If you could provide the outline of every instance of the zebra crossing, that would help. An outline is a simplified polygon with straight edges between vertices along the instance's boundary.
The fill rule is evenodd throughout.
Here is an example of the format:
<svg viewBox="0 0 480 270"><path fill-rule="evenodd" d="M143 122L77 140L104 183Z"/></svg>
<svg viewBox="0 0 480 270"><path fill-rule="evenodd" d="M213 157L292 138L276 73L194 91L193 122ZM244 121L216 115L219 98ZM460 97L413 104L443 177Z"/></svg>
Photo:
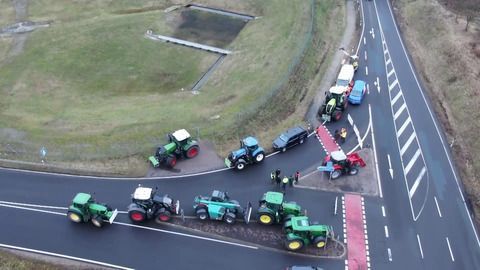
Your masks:
<svg viewBox="0 0 480 270"><path fill-rule="evenodd" d="M429 186L429 177L428 172L423 154L408 107L389 52L388 47L382 35L382 40L389 96L398 147L400 155L405 183L412 213L413 219L417 220L423 210L427 197Z"/></svg>

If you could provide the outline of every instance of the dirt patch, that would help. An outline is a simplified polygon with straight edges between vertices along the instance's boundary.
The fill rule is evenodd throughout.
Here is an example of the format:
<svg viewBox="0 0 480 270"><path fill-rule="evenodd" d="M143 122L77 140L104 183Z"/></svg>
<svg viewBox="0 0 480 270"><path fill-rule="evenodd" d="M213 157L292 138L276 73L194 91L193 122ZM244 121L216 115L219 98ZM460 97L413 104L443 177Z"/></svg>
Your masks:
<svg viewBox="0 0 480 270"><path fill-rule="evenodd" d="M284 247L284 236L280 225L268 226L261 225L254 222L248 224L238 222L232 226L220 221L202 221L195 218L189 218L184 221L181 219L173 219L173 224L206 233L213 234L235 239L249 243L252 243L266 247L286 251ZM345 247L342 243L334 241L328 241L325 249L319 249L309 246L296 253L306 255L310 255L322 257L340 258L345 255Z"/></svg>
<svg viewBox="0 0 480 270"><path fill-rule="evenodd" d="M369 148L366 148L358 151L359 155L363 158L366 164L366 167L360 169L358 175L344 175L335 180L330 180L327 173L318 171L316 167L310 169L310 173L305 173L305 176L300 178L299 183L295 186L299 187L316 189L335 192L359 193L364 195L377 196L378 194L378 188L377 179L375 171L374 155L373 150Z"/></svg>

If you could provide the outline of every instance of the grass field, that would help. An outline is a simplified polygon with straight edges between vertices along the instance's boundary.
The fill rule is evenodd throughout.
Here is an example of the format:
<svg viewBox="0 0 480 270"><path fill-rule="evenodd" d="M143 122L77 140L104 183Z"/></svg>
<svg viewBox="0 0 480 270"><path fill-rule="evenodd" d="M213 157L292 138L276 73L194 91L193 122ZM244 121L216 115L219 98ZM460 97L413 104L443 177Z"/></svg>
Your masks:
<svg viewBox="0 0 480 270"><path fill-rule="evenodd" d="M163 9L175 1L157 7L158 1L147 2L141 5L136 1L85 1L31 1L28 7L28 19L34 21L54 20L49 28L38 29L30 34L21 54L0 62L0 113L0 152L4 158L39 161L38 152L42 145L48 149L47 161L67 167L88 169L95 171L112 171L120 174L141 175L146 169L145 159L164 138L166 133L179 128L187 128L194 134L214 142L220 154L225 154L239 138L249 134L257 135L267 146L275 134L286 126L302 122L303 116L315 89L314 81L320 75L329 51L343 28L343 4L333 0L315 1L313 19L311 1L204 1L200 3L255 15L261 18L249 22L227 48L234 51L213 74L198 95L192 95L188 89L215 60L217 56L187 48L144 39L143 33L152 27L159 34L175 33L175 25L169 18L180 12L164 13ZM0 56L8 55L9 38L1 38L0 43ZM10 1L1 1L0 10L9 10L12 19Z"/></svg>
<svg viewBox="0 0 480 270"><path fill-rule="evenodd" d="M480 75L480 26L477 20L471 23L468 31L465 31L466 20L461 9L457 9L455 13L447 10L435 0L421 0L417 1L396 1L401 16L402 28L407 40L407 44L414 57L415 64L419 69L433 100L437 114L441 120L449 138L449 143L453 143L453 150L456 163L460 168L468 196L476 213L477 222L480 221L480 163L476 157L480 150L480 141L477 134L480 129L480 111L475 109L480 101L480 94L478 86L478 79ZM468 1L447 1L452 4L460 7Z"/></svg>

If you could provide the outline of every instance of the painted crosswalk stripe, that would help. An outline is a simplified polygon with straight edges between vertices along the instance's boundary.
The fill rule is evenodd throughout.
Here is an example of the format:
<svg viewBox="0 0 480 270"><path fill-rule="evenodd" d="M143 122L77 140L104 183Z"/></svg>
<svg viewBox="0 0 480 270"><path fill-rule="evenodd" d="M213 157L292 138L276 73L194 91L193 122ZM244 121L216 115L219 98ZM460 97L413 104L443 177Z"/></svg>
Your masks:
<svg viewBox="0 0 480 270"><path fill-rule="evenodd" d="M396 120L406 107L406 103L403 103L401 106L396 112L394 116L394 120Z"/></svg>
<svg viewBox="0 0 480 270"><path fill-rule="evenodd" d="M406 143L403 145L400 151L400 155L402 155L403 157L403 155L410 145L415 138L416 137L414 131L410 136Z"/></svg>
<svg viewBox="0 0 480 270"><path fill-rule="evenodd" d="M411 119L409 116L407 119L401 127L397 132L397 137L400 137L401 135L404 131L408 125L411 121Z"/></svg>
<svg viewBox="0 0 480 270"><path fill-rule="evenodd" d="M419 149L418 148L416 152L405 168L405 175L409 173L409 172L420 155L421 154L421 150Z"/></svg>
<svg viewBox="0 0 480 270"><path fill-rule="evenodd" d="M391 58L388 58L387 62L386 60L386 65L387 65L391 63Z"/></svg>
<svg viewBox="0 0 480 270"><path fill-rule="evenodd" d="M387 77L390 77L395 71L392 67L391 71L388 72Z"/></svg>
<svg viewBox="0 0 480 270"><path fill-rule="evenodd" d="M412 187L409 191L409 198L411 199L419 185L422 178L426 172L426 168L424 167L423 167L420 173L416 179Z"/></svg>
<svg viewBox="0 0 480 270"><path fill-rule="evenodd" d="M389 89L390 91L395 87L398 82L398 79L394 79L396 80L390 85L389 84Z"/></svg>
<svg viewBox="0 0 480 270"><path fill-rule="evenodd" d="M400 90L396 96L395 96L391 102L391 103L393 106L400 97L401 97L402 93Z"/></svg>

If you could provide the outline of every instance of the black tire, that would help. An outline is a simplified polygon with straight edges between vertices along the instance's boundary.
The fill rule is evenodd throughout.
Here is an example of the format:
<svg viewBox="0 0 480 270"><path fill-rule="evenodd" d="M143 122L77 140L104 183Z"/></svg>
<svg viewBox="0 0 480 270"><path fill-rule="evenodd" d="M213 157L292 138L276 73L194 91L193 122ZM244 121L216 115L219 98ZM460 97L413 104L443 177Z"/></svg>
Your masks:
<svg viewBox="0 0 480 270"><path fill-rule="evenodd" d="M167 222L171 220L171 212L168 210L162 207L157 211L155 221L158 223Z"/></svg>
<svg viewBox="0 0 480 270"><path fill-rule="evenodd" d="M207 220L209 217L207 210L204 208L197 208L196 210L196 214L199 219L202 220Z"/></svg>
<svg viewBox="0 0 480 270"><path fill-rule="evenodd" d="M295 239L291 240L286 240L285 243L286 248L291 251L297 251L303 248L304 244L304 242L300 239ZM296 243L294 246L293 243Z"/></svg>
<svg viewBox="0 0 480 270"><path fill-rule="evenodd" d="M191 145L184 153L185 158L189 159L193 158L197 156L200 150L199 146L197 145Z"/></svg>
<svg viewBox="0 0 480 270"><path fill-rule="evenodd" d="M358 168L354 167L352 167L349 172L349 175L354 175L358 174L359 171Z"/></svg>
<svg viewBox="0 0 480 270"><path fill-rule="evenodd" d="M96 227L99 228L101 228L103 225L103 221L102 217L98 216L99 215L94 215L91 219L92 224Z"/></svg>
<svg viewBox="0 0 480 270"><path fill-rule="evenodd" d="M288 215L286 215L283 219L284 222L290 221L292 217L296 217L294 215L290 214Z"/></svg>
<svg viewBox="0 0 480 270"><path fill-rule="evenodd" d="M167 167L172 168L174 168L177 162L177 159L175 155L169 155L166 159L166 163Z"/></svg>
<svg viewBox="0 0 480 270"><path fill-rule="evenodd" d="M335 121L339 121L341 119L342 115L342 111L338 110L335 110L333 113L333 120Z"/></svg>
<svg viewBox="0 0 480 270"><path fill-rule="evenodd" d="M243 170L245 168L246 164L246 162L242 160L240 160L235 164L235 168L240 171L241 170Z"/></svg>
<svg viewBox="0 0 480 270"><path fill-rule="evenodd" d="M326 244L326 238L322 236L317 236L316 238L315 236L313 243L316 248L324 248Z"/></svg>
<svg viewBox="0 0 480 270"><path fill-rule="evenodd" d="M227 224L231 224L230 225L235 223L236 219L236 215L234 213L230 212L226 212L224 216L224 220Z"/></svg>
<svg viewBox="0 0 480 270"><path fill-rule="evenodd" d="M331 174L331 178L332 180L337 179L342 175L342 171L340 170L334 170Z"/></svg>
<svg viewBox="0 0 480 270"><path fill-rule="evenodd" d="M67 217L73 222L78 223L82 223L83 221L83 215L80 213L76 211L68 211L67 213Z"/></svg>
<svg viewBox="0 0 480 270"><path fill-rule="evenodd" d="M265 156L264 152L260 152L256 155L255 155L254 159L256 163L259 163L263 161L265 157Z"/></svg>
<svg viewBox="0 0 480 270"><path fill-rule="evenodd" d="M319 110L318 113L318 115L321 119L322 115L323 114L324 114L326 106L324 105L322 105Z"/></svg>
<svg viewBox="0 0 480 270"><path fill-rule="evenodd" d="M128 215L131 221L136 222L136 223L145 221L147 217L146 211L144 209L133 203L129 205L128 210Z"/></svg>
<svg viewBox="0 0 480 270"><path fill-rule="evenodd" d="M259 223L265 225L269 225L273 224L275 220L275 216L272 213L268 212L260 211L258 214L258 219Z"/></svg>

